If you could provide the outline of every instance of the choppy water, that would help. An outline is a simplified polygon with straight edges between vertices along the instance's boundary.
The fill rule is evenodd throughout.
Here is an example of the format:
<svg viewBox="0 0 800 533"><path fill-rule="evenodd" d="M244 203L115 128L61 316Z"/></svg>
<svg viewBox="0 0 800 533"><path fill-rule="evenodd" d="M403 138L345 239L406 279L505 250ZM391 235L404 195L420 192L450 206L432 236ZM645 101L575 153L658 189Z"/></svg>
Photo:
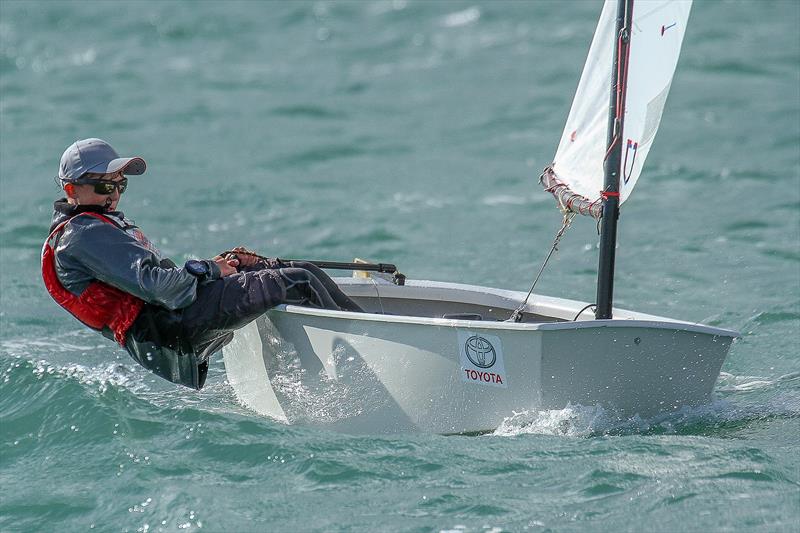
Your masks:
<svg viewBox="0 0 800 533"><path fill-rule="evenodd" d="M800 520L800 43L800 4L794 1L696 2L662 127L642 178L621 219L616 305L740 330L710 405L659 419L618 420L594 406L515 414L494 435L478 437L340 435L261 419L238 405L225 379L221 357L214 360L207 388L201 394L175 388L139 370L119 349L76 324L50 301L39 280L38 253L58 190L52 182L62 150L77 138L98 136L149 161L148 173L133 180L121 206L176 260L209 255L241 243L268 254L336 260L358 256L396 263L408 276L526 289L561 220L535 179L554 152L600 9L599 2L424 2L420 1L302 2L0 2L0 531L461 531L796 531ZM540 293L593 300L596 235L591 221L575 223L540 284Z"/></svg>

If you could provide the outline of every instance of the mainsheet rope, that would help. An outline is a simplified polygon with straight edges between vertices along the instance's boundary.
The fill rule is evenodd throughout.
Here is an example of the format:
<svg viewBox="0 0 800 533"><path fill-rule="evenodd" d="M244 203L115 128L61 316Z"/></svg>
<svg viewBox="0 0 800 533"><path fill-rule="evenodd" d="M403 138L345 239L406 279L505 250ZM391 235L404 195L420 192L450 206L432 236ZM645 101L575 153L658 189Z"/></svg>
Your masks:
<svg viewBox="0 0 800 533"><path fill-rule="evenodd" d="M576 213L563 208L562 210L564 216L561 228L557 232L552 245L525 299L522 303L511 315L507 321L510 322L520 322L523 317L523 312L543 272L551 257L556 250L559 243L566 231L570 226L573 219Z"/></svg>

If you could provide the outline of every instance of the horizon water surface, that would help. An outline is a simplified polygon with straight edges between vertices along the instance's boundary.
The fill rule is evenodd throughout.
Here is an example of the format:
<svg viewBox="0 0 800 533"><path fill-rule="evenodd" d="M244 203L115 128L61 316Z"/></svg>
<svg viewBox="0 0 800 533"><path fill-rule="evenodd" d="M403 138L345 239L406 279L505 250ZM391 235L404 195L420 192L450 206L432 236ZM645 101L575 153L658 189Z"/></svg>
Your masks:
<svg viewBox="0 0 800 533"><path fill-rule="evenodd" d="M348 261L357 256L396 264L409 277L527 290L562 220L536 179L555 151L601 8L602 1L354 1L284 2L0 1L0 531L410 531L416 532L585 531L798 531L800 519L800 3L788 0L696 1L659 134L638 185L620 218L615 306L738 330L743 334L733 345L709 405L653 419L622 419L593 405L512 414L494 434L481 436L347 435L263 419L237 403L218 354L203 392L179 389L144 372L118 347L80 326L50 300L40 280L38 255L59 190L53 182L60 154L75 139L96 136L148 162L147 174L133 178L119 206L177 263L243 244L267 255ZM597 236L593 221L576 219L537 287L537 293L586 301L594 300Z"/></svg>

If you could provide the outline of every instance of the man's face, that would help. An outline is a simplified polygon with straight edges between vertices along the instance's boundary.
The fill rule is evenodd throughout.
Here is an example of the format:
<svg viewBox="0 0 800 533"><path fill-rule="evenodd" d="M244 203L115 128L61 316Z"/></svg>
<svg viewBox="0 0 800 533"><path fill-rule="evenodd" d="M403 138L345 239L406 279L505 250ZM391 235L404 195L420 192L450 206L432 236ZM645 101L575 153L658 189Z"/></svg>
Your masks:
<svg viewBox="0 0 800 533"><path fill-rule="evenodd" d="M95 184L74 184L71 191L66 191L70 202L79 205L96 205L103 206L106 211L115 211L121 195L118 187L114 187L110 194L97 194ZM89 173L83 176L89 179L117 183L121 182L125 179L121 171L113 174L93 174Z"/></svg>

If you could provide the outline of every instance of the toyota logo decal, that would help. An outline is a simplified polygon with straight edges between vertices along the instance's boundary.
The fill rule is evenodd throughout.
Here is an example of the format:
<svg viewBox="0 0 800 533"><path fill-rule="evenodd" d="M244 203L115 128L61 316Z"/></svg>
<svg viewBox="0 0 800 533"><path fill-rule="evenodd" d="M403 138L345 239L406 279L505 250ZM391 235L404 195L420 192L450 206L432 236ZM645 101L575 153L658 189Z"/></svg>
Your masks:
<svg viewBox="0 0 800 533"><path fill-rule="evenodd" d="M496 351L490 342L481 336L473 335L467 339L464 345L465 353L471 363L480 368L489 368L493 366L497 359Z"/></svg>

